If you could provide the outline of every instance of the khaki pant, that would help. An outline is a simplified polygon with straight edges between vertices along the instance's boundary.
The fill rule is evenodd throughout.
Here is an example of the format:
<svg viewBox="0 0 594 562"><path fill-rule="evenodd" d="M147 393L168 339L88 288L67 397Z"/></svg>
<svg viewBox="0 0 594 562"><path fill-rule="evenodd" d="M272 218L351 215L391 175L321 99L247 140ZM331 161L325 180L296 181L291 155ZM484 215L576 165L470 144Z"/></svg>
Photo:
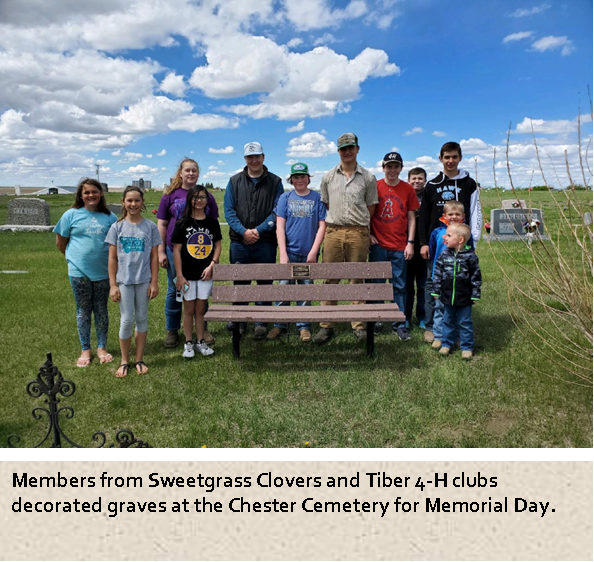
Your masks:
<svg viewBox="0 0 594 562"><path fill-rule="evenodd" d="M369 250L369 228L358 226L329 226L327 228L324 239L323 258L323 263L358 262L366 262ZM353 330L366 328L364 322L352 322L351 325ZM332 328L333 324L329 322L323 322L319 324L321 328ZM354 284L364 283L363 279L351 279L349 283ZM322 301L320 305L336 305L336 301ZM337 284L340 280L324 280L328 284ZM365 301L353 301L352 304L356 305L365 303Z"/></svg>

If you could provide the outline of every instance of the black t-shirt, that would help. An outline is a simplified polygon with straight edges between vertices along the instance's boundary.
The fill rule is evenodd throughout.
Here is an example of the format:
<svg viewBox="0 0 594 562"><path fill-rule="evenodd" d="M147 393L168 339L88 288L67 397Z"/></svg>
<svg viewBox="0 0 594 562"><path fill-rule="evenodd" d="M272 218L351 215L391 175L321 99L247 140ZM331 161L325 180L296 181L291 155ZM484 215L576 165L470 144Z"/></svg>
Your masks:
<svg viewBox="0 0 594 562"><path fill-rule="evenodd" d="M181 256L183 276L188 280L200 280L203 272L211 263L213 258L215 242L222 240L221 230L218 221L212 217L206 216L206 219L198 220L192 218L178 221L175 226L171 239L172 244L181 244Z"/></svg>

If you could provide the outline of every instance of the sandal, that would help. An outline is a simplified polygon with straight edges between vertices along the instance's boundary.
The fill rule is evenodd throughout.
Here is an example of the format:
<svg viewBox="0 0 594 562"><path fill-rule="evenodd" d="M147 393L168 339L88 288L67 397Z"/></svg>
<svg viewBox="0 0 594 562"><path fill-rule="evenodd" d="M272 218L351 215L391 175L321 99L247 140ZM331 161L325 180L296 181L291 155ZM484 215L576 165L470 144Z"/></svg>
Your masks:
<svg viewBox="0 0 594 562"><path fill-rule="evenodd" d="M104 364L109 363L113 361L113 356L109 353L105 352L107 353L100 355L97 352L97 357L99 358L100 362L100 364Z"/></svg>
<svg viewBox="0 0 594 562"><path fill-rule="evenodd" d="M116 378L123 378L127 375L129 367L129 363L124 363L126 364L121 364L115 374ZM121 368L123 373L119 374L118 374L120 370Z"/></svg>
<svg viewBox="0 0 594 562"><path fill-rule="evenodd" d="M144 375L148 372L148 368L146 364L143 360L142 360L135 362L136 371L137 369L138 374Z"/></svg>
<svg viewBox="0 0 594 562"><path fill-rule="evenodd" d="M80 368L88 367L89 366L91 361L91 357L86 357L80 356L76 362L76 366Z"/></svg>

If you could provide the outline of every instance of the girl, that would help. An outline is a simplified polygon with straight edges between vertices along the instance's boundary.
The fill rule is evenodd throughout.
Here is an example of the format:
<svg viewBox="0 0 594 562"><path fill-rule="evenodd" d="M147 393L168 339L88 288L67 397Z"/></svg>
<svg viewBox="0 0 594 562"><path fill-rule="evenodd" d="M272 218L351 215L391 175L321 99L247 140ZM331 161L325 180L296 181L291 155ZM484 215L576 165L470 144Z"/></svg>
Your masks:
<svg viewBox="0 0 594 562"><path fill-rule="evenodd" d="M68 273L76 304L77 314L77 327L82 350L76 367L88 367L92 357L90 341L91 337L91 315L94 315L97 340L97 355L101 364L110 362L114 359L106 350L108 327L108 317L107 302L109 293L108 262L109 249L105 241L105 237L110 227L118 218L107 208L102 186L97 180L90 178L82 178L78 185L73 206L60 219L53 231L56 235L56 246L65 255L68 265Z"/></svg>
<svg viewBox="0 0 594 562"><path fill-rule="evenodd" d="M198 165L194 159L184 158L180 164L176 173L169 187L165 189L157 213L159 231L162 239L162 243L159 249L159 263L162 268L167 268L168 288L165 303L166 326L167 334L164 344L169 348L178 347L178 332L180 328L182 311L182 304L176 300L176 289L174 280L176 275L173 257L173 245L171 238L176 222L183 214L189 189L197 184L200 172ZM218 207L213 196L208 192L208 200L205 211L208 216L218 219L219 215ZM214 343L214 339L207 331L204 337L208 345Z"/></svg>
<svg viewBox="0 0 594 562"><path fill-rule="evenodd" d="M184 292L184 307L183 326L186 342L182 357L193 358L196 350L204 356L212 355L214 351L205 342L205 328L204 317L207 307L207 302L212 290L212 273L214 265L218 263L221 251L221 232L219 222L206 214L208 195L206 188L200 184L189 190L183 215L176 225L171 239L174 245L174 261L177 278L176 289ZM196 330L196 342L193 344L192 333L194 323Z"/></svg>
<svg viewBox="0 0 594 562"><path fill-rule="evenodd" d="M139 187L127 186L123 192L122 207L122 218L110 228L106 240L109 245L109 273L110 295L113 302L119 302L121 317L119 337L121 353L121 363L115 374L119 378L126 377L129 367L129 356L134 318L136 322L135 342L136 340L135 366L138 374L145 374L149 371L143 359L148 327L148 301L158 296L158 247L161 243L161 238L157 227L153 222L142 217L141 213L145 208L143 193Z"/></svg>

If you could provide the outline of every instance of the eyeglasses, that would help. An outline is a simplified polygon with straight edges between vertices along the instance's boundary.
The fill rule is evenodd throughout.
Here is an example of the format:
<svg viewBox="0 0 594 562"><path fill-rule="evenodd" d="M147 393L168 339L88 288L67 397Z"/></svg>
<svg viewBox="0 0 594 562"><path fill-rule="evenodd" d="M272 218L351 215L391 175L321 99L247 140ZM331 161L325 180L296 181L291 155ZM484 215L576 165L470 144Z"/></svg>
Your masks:
<svg viewBox="0 0 594 562"><path fill-rule="evenodd" d="M206 196L197 196L193 199L196 200L205 201L209 198Z"/></svg>

